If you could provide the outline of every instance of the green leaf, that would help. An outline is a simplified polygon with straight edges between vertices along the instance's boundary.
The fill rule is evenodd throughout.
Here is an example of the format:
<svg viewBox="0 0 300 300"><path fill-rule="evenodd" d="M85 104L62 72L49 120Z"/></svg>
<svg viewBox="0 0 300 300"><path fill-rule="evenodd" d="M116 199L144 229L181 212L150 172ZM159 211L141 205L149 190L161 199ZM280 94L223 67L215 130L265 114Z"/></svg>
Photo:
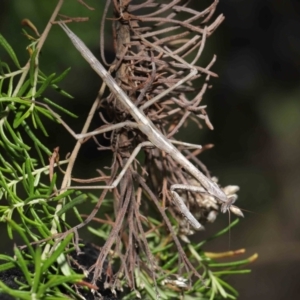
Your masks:
<svg viewBox="0 0 300 300"><path fill-rule="evenodd" d="M210 268L211 267L235 267L247 264L249 263L249 260L247 259L243 260L230 262L220 263L215 263L213 262L208 264Z"/></svg>
<svg viewBox="0 0 300 300"><path fill-rule="evenodd" d="M100 229L98 230L92 227L88 226L88 231L90 232L96 236L102 238L106 241L108 237L108 234Z"/></svg>
<svg viewBox="0 0 300 300"><path fill-rule="evenodd" d="M211 280L212 286L212 291L215 293L219 293L221 294L223 298L227 298L227 294L223 287L222 286L219 282L217 277L215 276L214 276L213 272L209 271L209 276Z"/></svg>
<svg viewBox="0 0 300 300"><path fill-rule="evenodd" d="M6 181L6 179L3 175L2 172L0 172L0 176L1 188L5 190L5 192L9 195L11 199L13 199L15 195L14 194L11 190Z"/></svg>
<svg viewBox="0 0 300 300"><path fill-rule="evenodd" d="M3 36L0 33L0 44L7 52L15 64L18 68L21 68L19 62L15 53L12 48Z"/></svg>
<svg viewBox="0 0 300 300"><path fill-rule="evenodd" d="M49 186L47 186L47 190L46 194L48 197L53 193L53 189L54 189L57 177L57 174L55 173L54 172L53 177Z"/></svg>
<svg viewBox="0 0 300 300"><path fill-rule="evenodd" d="M177 253L173 253L175 254L169 259L165 265L163 265L162 269L164 270L168 270L175 262L178 258L178 254Z"/></svg>
<svg viewBox="0 0 300 300"><path fill-rule="evenodd" d="M26 262L20 250L16 247L14 247L14 252L17 258L17 263L20 268L21 269L24 276L29 286L30 284L31 286L32 281L30 273L28 268L27 267L28 262Z"/></svg>
<svg viewBox="0 0 300 300"><path fill-rule="evenodd" d="M152 251L152 254L154 254L165 251L170 248L173 247L172 243L165 245L162 247L158 247L153 250L155 251Z"/></svg>
<svg viewBox="0 0 300 300"><path fill-rule="evenodd" d="M24 189L28 195L29 194L31 197L30 193L29 189L30 191L30 188L29 183L27 179L27 177L26 166L24 162L22 165L22 180L21 182L24 188Z"/></svg>
<svg viewBox="0 0 300 300"><path fill-rule="evenodd" d="M70 94L63 90L55 84L51 84L51 87L61 94L62 95L68 98L73 99L74 97L70 95Z"/></svg>
<svg viewBox="0 0 300 300"><path fill-rule="evenodd" d="M220 284L222 285L230 291L237 297L239 294L233 287L226 282L219 278L218 279Z"/></svg>
<svg viewBox="0 0 300 300"><path fill-rule="evenodd" d="M0 289L1 293L5 292L4 293L9 295L13 297L14 297L14 299L31 300L32 298L32 294L26 291L19 291L14 289L10 289L10 288L0 281Z"/></svg>
<svg viewBox="0 0 300 300"><path fill-rule="evenodd" d="M21 116L21 111L18 112L15 119L14 120L13 124L13 128L17 128L25 119L29 117L32 111L31 105L26 112L22 115Z"/></svg>
<svg viewBox="0 0 300 300"><path fill-rule="evenodd" d="M69 190L71 189L67 190L57 196L53 198L53 201L58 201L63 198L68 196L73 193L74 193L74 190Z"/></svg>
<svg viewBox="0 0 300 300"><path fill-rule="evenodd" d="M27 174L27 180L29 187L29 196L33 196L34 194L34 181L35 179L33 175L32 174L32 168L31 161L28 157L25 162L25 167L26 173L23 175Z"/></svg>
<svg viewBox="0 0 300 300"><path fill-rule="evenodd" d="M25 81L19 90L17 94L18 97L22 97L26 91L27 91L30 86L30 79L29 79Z"/></svg>
<svg viewBox="0 0 300 300"><path fill-rule="evenodd" d="M63 107L59 105L47 98L43 98L44 102L45 102L50 105L54 107L59 109L61 111L71 116L72 117L77 118L78 116L67 110Z"/></svg>
<svg viewBox="0 0 300 300"><path fill-rule="evenodd" d="M35 110L31 116L34 124L34 126L36 129L39 128L47 138L48 136L48 134L37 112Z"/></svg>
<svg viewBox="0 0 300 300"><path fill-rule="evenodd" d="M45 220L40 218L38 213L36 213L36 209L32 207L31 206L30 211L33 217L38 222L39 226L37 226L37 228L44 239L45 238L49 238L47 237L51 236L51 232L48 228L47 226L49 222L45 221ZM52 214L51 217L52 218L53 218ZM51 243L51 242L52 241L48 242Z"/></svg>
<svg viewBox="0 0 300 300"><path fill-rule="evenodd" d="M10 269L15 267L15 263L13 262L9 262L7 263L1 264L0 267L0 272L2 272Z"/></svg>
<svg viewBox="0 0 300 300"><path fill-rule="evenodd" d="M71 69L70 67L67 69L60 75L51 82L54 84L58 83L64 79Z"/></svg>
<svg viewBox="0 0 300 300"><path fill-rule="evenodd" d="M40 179L41 173L39 172L35 175L34 180L34 187L37 187L40 181Z"/></svg>
<svg viewBox="0 0 300 300"><path fill-rule="evenodd" d="M86 194L82 194L80 195L75 198L70 202L63 206L62 209L56 214L60 217L63 214L68 210L75 206L76 206L81 203L85 201L87 199L87 195Z"/></svg>
<svg viewBox="0 0 300 300"><path fill-rule="evenodd" d="M28 151L32 148L24 143L23 142L15 133L15 132L12 127L11 127L9 122L5 122L5 125L11 135L11 136L16 144L21 148L27 151Z"/></svg>
<svg viewBox="0 0 300 300"><path fill-rule="evenodd" d="M1 254L0 255L0 260L10 261L11 262L15 262L15 259L12 257L7 255Z"/></svg>
<svg viewBox="0 0 300 300"><path fill-rule="evenodd" d="M12 96L13 88L13 77L11 77L10 76L9 81L7 92L7 95L11 97Z"/></svg>
<svg viewBox="0 0 300 300"><path fill-rule="evenodd" d="M30 128L25 121L22 124L22 125L24 128L24 129L28 135L32 140L33 141L37 151L39 151L38 152L40 159L43 163L44 165L44 161L42 153L40 151L41 148L48 156L52 155L52 152L41 143L40 141L31 130Z"/></svg>
<svg viewBox="0 0 300 300"><path fill-rule="evenodd" d="M41 249L42 248L38 247L36 249L34 260L35 271L33 281L32 290L31 288L32 293L36 293L40 284L40 279L42 274L41 269L42 260L41 259Z"/></svg>
<svg viewBox="0 0 300 300"><path fill-rule="evenodd" d="M231 229L232 228L238 224L239 220L240 219L237 219L235 220L224 229L220 231L216 234L201 242L194 247L196 251L197 250L200 249L204 244L211 240L215 239L220 236L230 231Z"/></svg>
<svg viewBox="0 0 300 300"><path fill-rule="evenodd" d="M225 275L229 275L242 274L246 274L251 273L251 270L249 269L245 269L243 270L236 270L228 271L230 270L220 271L217 272L215 270L214 273L216 276Z"/></svg>
<svg viewBox="0 0 300 300"><path fill-rule="evenodd" d="M3 141L6 148L7 149L11 151L14 149L15 150L19 152L23 150L18 146L20 145L13 143L7 138L3 128L4 127L0 126L0 133L2 140ZM13 151L16 156L19 157L21 156L17 153L18 152Z"/></svg>
<svg viewBox="0 0 300 300"><path fill-rule="evenodd" d="M44 261L43 262L41 269L42 269L41 271L42 273L46 272L49 267L56 262L58 258L64 251L66 247L69 243L71 240L73 236L73 234L68 234L65 239L63 239L59 245L51 255L52 256L46 257L48 258Z"/></svg>
<svg viewBox="0 0 300 300"><path fill-rule="evenodd" d="M35 49L32 54L30 60L30 67L29 71L30 81L31 86L34 86L35 82L35 71L38 66L36 64L36 57L38 53L38 49Z"/></svg>
<svg viewBox="0 0 300 300"><path fill-rule="evenodd" d="M54 275L50 277L50 280L43 285L40 285L39 290L37 294L37 299L42 299L42 296L47 292L45 291L53 290L54 287L61 285L64 283L74 283L79 281L85 277L82 275L76 275L64 276ZM62 299L60 300L66 300L66 298L61 298ZM57 298L54 298L52 299L56 299ZM61 299L60 298L58 298L57 299Z"/></svg>
<svg viewBox="0 0 300 300"><path fill-rule="evenodd" d="M22 219L22 223L27 234L29 236L35 241L37 241L35 242L39 241L41 238L42 237L36 234L36 230L35 230L36 228L39 229L39 224L34 224L33 226L28 222L27 221L27 217L25 221L25 219ZM32 228L34 231L34 232L31 230ZM24 216L23 214L22 218Z"/></svg>
<svg viewBox="0 0 300 300"><path fill-rule="evenodd" d="M7 219L6 217L6 220L13 229L17 231L27 246L31 255L34 256L34 250L26 235L25 234L24 229L23 229L15 222L11 219Z"/></svg>
<svg viewBox="0 0 300 300"><path fill-rule="evenodd" d="M48 109L38 106L35 107L37 111L47 117L48 119L52 120L56 120L56 119Z"/></svg>
<svg viewBox="0 0 300 300"><path fill-rule="evenodd" d="M16 97L9 97L5 96L0 98L0 102L3 102L16 103L28 105L28 103L31 103L31 101L27 99Z"/></svg>
<svg viewBox="0 0 300 300"><path fill-rule="evenodd" d="M73 207L73 211L75 215L81 224L83 221L83 220L81 216L79 211L78 211L77 207Z"/></svg>
<svg viewBox="0 0 300 300"><path fill-rule="evenodd" d="M43 93L50 84L51 83L53 78L54 78L56 74L54 73L52 74L45 79L45 80L39 89L35 94L34 97L37 98Z"/></svg>

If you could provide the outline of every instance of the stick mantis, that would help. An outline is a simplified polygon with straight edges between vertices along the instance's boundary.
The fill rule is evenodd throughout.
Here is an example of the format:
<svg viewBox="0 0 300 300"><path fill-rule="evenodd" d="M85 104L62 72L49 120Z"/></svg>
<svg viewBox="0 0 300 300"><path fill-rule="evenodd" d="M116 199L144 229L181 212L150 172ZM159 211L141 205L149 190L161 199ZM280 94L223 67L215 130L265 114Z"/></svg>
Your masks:
<svg viewBox="0 0 300 300"><path fill-rule="evenodd" d="M135 148L127 162L120 173L111 185L91 186L79 187L86 189L112 189L116 187L135 158L142 147L151 146L155 146L168 155L177 163L189 173L200 183L202 187L179 184L175 184L170 187L170 192L177 207L195 229L200 229L202 226L187 208L183 200L175 190L184 190L194 192L207 193L213 196L222 203L220 212L224 213L229 209L235 214L239 216L243 215L240 209L232 205L236 198L228 198L218 185L207 177L199 170L173 145L174 141L167 139L144 114L143 109L135 106L127 95L118 85L109 73L80 39L62 22L57 22L68 36L75 47L92 68L103 80L117 99L133 118L136 122L128 121L124 122L84 134L75 134L71 128L66 125L56 113L55 115L64 125L69 132L78 140L91 136L110 131L126 126L138 129L147 137L149 141L141 143ZM195 76L198 72L195 67L184 62L190 69L190 73L171 87L167 89L161 94L150 101L153 103L188 80ZM163 52L182 63L181 59L166 51L160 48ZM72 186L68 188L80 188Z"/></svg>

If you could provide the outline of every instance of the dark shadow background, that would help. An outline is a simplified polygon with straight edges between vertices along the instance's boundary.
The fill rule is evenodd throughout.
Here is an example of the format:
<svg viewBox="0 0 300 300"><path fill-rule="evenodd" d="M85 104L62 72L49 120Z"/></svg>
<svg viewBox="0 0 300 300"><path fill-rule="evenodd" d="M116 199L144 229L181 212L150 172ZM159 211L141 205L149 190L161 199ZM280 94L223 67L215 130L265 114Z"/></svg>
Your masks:
<svg viewBox="0 0 300 300"><path fill-rule="evenodd" d="M246 248L248 256L257 252L260 258L250 266L253 271L250 275L231 277L230 281L240 292L240 299L296 299L300 292L299 282L300 274L300 224L299 220L300 210L300 171L300 129L300 75L300 2L275 0L264 1L258 0L241 1L237 0L225 0L219 4L217 14L223 13L227 19L208 41L205 51L212 54L216 53L218 58L213 69L220 77L212 81L214 87L206 93L204 101L209 107L210 118L215 127L214 131L205 130L195 137L200 144L215 143L216 147L201 156L202 160L214 174L218 176L223 185L236 184L241 187L238 203L240 207L251 211L230 234L230 249ZM88 110L97 93L100 82L98 78L73 48L59 28L53 28L42 52L41 63L45 72L61 72L72 64L72 72L62 84L67 91L71 91L75 98L71 100L59 97L55 93L49 94L49 98L54 99L78 114L82 114L84 107ZM27 40L22 34L20 23L23 18L29 18L42 32L54 8L56 1L14 1L2 0L0 6L0 30L21 58L21 63L25 64L28 58L26 50ZM93 26L82 24L75 24L70 26L95 53L99 52L99 23L104 1L87 1L96 11L89 11L76 1L66 0L62 13L73 16L89 16ZM94 151L94 143L90 143L81 151L82 165L77 175L86 178L90 177L88 171L96 165L101 166L107 157L106 153ZM52 148L59 145L62 157L73 148L74 140L58 126L52 126L54 137L48 140ZM228 235L208 245L208 251L228 251ZM207 229L206 235L216 232L228 222L227 216L221 216L215 225L210 225ZM107 24L107 51L109 51L112 41L109 24ZM73 128L79 132L82 124L73 121ZM7 56L0 49L1 59L6 60ZM194 131L186 131L184 135L195 135ZM212 1L201 1L201 8L205 4ZM200 2L191 1L195 8ZM96 119L93 127L97 126ZM43 56L48 58L43 61Z"/></svg>

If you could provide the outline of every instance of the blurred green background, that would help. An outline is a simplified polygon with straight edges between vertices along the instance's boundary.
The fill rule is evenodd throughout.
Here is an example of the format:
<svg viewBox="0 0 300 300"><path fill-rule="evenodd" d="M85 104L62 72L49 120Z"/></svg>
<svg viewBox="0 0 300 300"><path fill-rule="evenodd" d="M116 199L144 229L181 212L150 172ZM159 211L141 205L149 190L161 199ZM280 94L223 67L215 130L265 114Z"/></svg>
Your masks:
<svg viewBox="0 0 300 300"><path fill-rule="evenodd" d="M236 0L225 0L219 4L215 16L222 13L226 19L213 36L209 38L205 50L210 56L217 54L217 61L212 69L220 76L212 81L214 87L205 94L204 101L208 106L208 113L215 128L214 132L206 129L199 133L199 137L192 136L200 144L212 143L216 146L202 155L201 159L224 186L228 184L238 184L241 188L238 201L238 206L250 211L229 236L223 237L209 244L206 251L227 251L245 247L249 256L255 252L259 253L259 260L249 267L254 271L249 275L231 277L230 281L241 293L240 299L296 299L300 292L298 281L300 277L300 224L299 220L300 210L299 196L300 192L300 100L300 5L299 1L259 0L240 1ZM88 111L98 92L100 80L89 67L72 46L61 29L54 26L43 48L40 62L45 73L61 72L71 65L73 70L60 86L74 95L74 100L65 99L53 92L49 92L49 98L61 103L77 114L83 114L84 109ZM28 59L28 53L25 48L28 42L21 32L21 20L28 17L42 33L48 21L57 1L33 0L20 1L16 0L0 0L0 30L17 53L23 65ZM99 30L104 1L85 0L95 11L90 11L75 0L66 0L61 13L75 17L90 17L89 24L74 23L69 26L95 53L99 53ZM106 153L96 151L92 140L80 153L82 164L73 176L88 178L95 165L101 166L108 157ZM61 156L65 156L73 147L74 141L59 125L52 126L51 138L47 140L50 149L59 145ZM200 237L211 235L227 224L229 219L225 216L220 216L215 224L206 226L206 231ZM106 41L107 60L113 60L111 29L107 22ZM72 126L77 133L83 124L65 117L67 122L72 122ZM190 4L195 9L199 4L202 8L213 1L195 1ZM0 60L8 61L7 55L0 48ZM194 131L180 132L186 136L194 135ZM95 119L92 127L96 127L99 121ZM1 244L1 251L5 250L6 245Z"/></svg>

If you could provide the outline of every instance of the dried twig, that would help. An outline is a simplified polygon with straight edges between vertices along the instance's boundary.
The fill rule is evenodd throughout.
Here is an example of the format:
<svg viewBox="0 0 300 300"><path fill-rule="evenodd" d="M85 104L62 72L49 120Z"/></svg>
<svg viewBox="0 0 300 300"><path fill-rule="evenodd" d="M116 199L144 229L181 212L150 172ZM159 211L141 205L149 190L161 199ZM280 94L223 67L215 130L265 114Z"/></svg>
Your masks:
<svg viewBox="0 0 300 300"><path fill-rule="evenodd" d="M81 145L82 140L95 135L112 132L111 136L104 136L110 140L113 158L110 168L110 177L103 173L99 179L106 185L85 185L78 187L71 185L71 173L79 148L75 148L61 188L104 189L92 213L80 224L67 232L77 230L93 220L108 190L113 188L115 219L107 223L113 227L94 267L94 283L102 272L103 265L109 253L113 249L120 259L120 268L116 274L124 273L131 288L135 290L134 273L135 268L141 269L148 273L155 282L157 268L147 242L147 233L144 227L154 230L149 221L141 216L146 214L143 210L148 204L141 198L147 197L160 213L179 251L179 259L183 264L185 271L200 275L186 257L170 221L165 211L166 206L178 223L180 236L190 234L190 224L197 229L201 227L200 222L212 220L210 213L216 213L220 205L222 213L230 209L233 213L242 214L238 208L231 205L235 200L236 196L220 187L215 178L210 178L208 170L196 157L198 151L188 152L188 157L184 156L173 144L180 144L180 149L201 149L201 146L170 140L178 131L190 121L195 122L200 129L204 122L209 128L213 129L205 110L206 106L201 103L211 77L218 76L210 69L215 61L215 55L205 67L195 65L203 52L207 40L224 19L222 15L210 22L218 1L216 0L206 9L200 12L187 7L189 1L174 0L167 4L162 4L154 0L147 0L142 4L135 5L126 0L113 0L114 9L113 26L116 57L108 72L79 39L64 24L60 23L76 47L91 66L102 78L104 83L100 97L96 100L91 111L93 117L96 106L105 109L106 117L100 116L105 124L100 128L87 133L87 127L90 123L90 117L82 133L77 135L53 110L49 109L78 141L77 145ZM104 25L108 10L111 1L107 1L101 24L101 59L107 64L104 57ZM100 98L107 84L112 93L105 99ZM145 160L137 164L136 157L140 150L144 151ZM195 162L206 173L204 175L191 161ZM95 182L91 179L79 180L83 183ZM134 184L135 180L140 184L136 193ZM99 150L108 149L98 143ZM144 13L138 13L142 7ZM193 83L196 79L198 88ZM109 72L114 72L113 78Z"/></svg>

